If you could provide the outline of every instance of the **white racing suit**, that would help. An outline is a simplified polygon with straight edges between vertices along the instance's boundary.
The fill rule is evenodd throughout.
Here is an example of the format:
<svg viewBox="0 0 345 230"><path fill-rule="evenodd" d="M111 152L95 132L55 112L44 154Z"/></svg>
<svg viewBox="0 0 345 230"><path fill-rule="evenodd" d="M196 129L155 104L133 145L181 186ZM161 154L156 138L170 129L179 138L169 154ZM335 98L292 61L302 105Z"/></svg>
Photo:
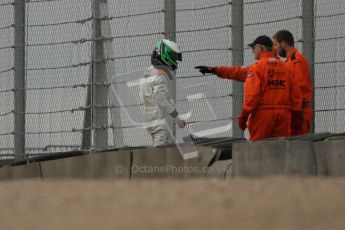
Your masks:
<svg viewBox="0 0 345 230"><path fill-rule="evenodd" d="M172 79L175 77L175 73L166 66L150 66L145 72L143 77L140 81L140 97L144 106L144 111L145 128L151 136L154 144L154 146L159 146L173 143L172 131L169 127L169 124L171 128L174 119L179 119L175 106L175 104L171 96Z"/></svg>

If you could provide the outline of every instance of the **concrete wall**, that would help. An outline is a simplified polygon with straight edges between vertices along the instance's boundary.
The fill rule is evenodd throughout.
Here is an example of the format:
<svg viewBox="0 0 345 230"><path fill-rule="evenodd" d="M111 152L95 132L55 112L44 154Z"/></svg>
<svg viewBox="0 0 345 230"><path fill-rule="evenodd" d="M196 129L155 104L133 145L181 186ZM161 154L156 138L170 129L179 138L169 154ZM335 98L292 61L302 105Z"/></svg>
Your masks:
<svg viewBox="0 0 345 230"><path fill-rule="evenodd" d="M242 143L233 144L233 160L216 161L209 167L210 163L216 156L217 150L210 147L197 146L198 157L187 161L183 159L177 148L158 148L105 152L41 162L18 166L0 168L0 180L34 178L81 178L85 179L118 178L170 178L203 177L222 178L268 176L345 176L345 138L341 136L318 142L277 140Z"/></svg>
<svg viewBox="0 0 345 230"><path fill-rule="evenodd" d="M207 176L213 178L226 178L228 179L232 177L232 160L223 160L221 161L217 161L208 168Z"/></svg>
<svg viewBox="0 0 345 230"><path fill-rule="evenodd" d="M135 150L133 152L132 178L140 178L161 177L165 178L170 177L199 177L206 176L208 168L208 165L215 154L214 148L198 146L197 148L198 156L199 157L187 160L183 160L183 159L177 148L170 148Z"/></svg>
<svg viewBox="0 0 345 230"><path fill-rule="evenodd" d="M236 177L237 176L308 176L316 175L315 159L311 142L305 141L302 142L298 141L291 141L280 140L276 141L265 141L233 144L233 162L232 175Z"/></svg>
<svg viewBox="0 0 345 230"><path fill-rule="evenodd" d="M345 176L345 137L341 138L327 140L322 142L318 142L314 143L314 148L316 159L316 164L318 175L323 176Z"/></svg>
<svg viewBox="0 0 345 230"><path fill-rule="evenodd" d="M338 136L317 142L305 141L287 141L283 140L279 141L266 141L234 144L233 151L233 165L232 176L277 176L281 175L286 176L327 176L332 177L341 176L345 176L345 136Z"/></svg>
<svg viewBox="0 0 345 230"><path fill-rule="evenodd" d="M54 160L46 161L13 167L4 167L0 168L0 180L22 178L41 178L45 179L58 178L98 179L125 178L175 177L197 177L206 176L208 169L208 165L215 154L214 148L204 147L197 147L198 157L193 159L183 160L180 153L177 148L159 148L119 151L98 153L87 155L65 158Z"/></svg>
<svg viewBox="0 0 345 230"><path fill-rule="evenodd" d="M0 180L4 180L21 179L37 178L41 178L41 171L39 163L30 163L32 164L24 165L9 167L4 167L0 168Z"/></svg>
<svg viewBox="0 0 345 230"><path fill-rule="evenodd" d="M41 162L42 174L42 178L80 178L87 179L110 178L129 178L130 174L129 168L130 164L130 151L118 151L116 152L110 152L98 153L76 157L73 157L50 161Z"/></svg>

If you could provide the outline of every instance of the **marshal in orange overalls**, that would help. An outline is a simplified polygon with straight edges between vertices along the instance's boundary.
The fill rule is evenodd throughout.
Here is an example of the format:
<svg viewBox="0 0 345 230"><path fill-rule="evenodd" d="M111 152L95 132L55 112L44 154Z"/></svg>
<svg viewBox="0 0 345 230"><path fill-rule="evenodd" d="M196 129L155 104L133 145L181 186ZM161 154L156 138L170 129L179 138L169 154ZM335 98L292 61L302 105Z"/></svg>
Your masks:
<svg viewBox="0 0 345 230"><path fill-rule="evenodd" d="M300 93L300 96L304 102L301 101L303 108L303 113L304 121L300 128L297 132L294 128L290 127L289 136L302 135L308 133L310 129L313 115L310 105L310 101L312 93L311 86L311 81L308 81L309 71L306 61L302 55L297 51L297 59L293 56L291 57L292 54L296 52L295 48L285 62L290 70L291 69L294 75L292 83L299 87L291 87L294 90L293 94ZM250 66L215 66L215 74L219 77L224 79L235 80L241 82L245 82ZM294 113L293 108L290 112Z"/></svg>
<svg viewBox="0 0 345 230"><path fill-rule="evenodd" d="M248 128L250 135L250 140L254 141L268 138L279 137L285 137L289 136L291 121L291 117L290 110L301 111L301 99L299 90L297 85L293 83L293 76L291 71L284 62L275 57L272 52L264 52L262 54L257 62L249 67L245 82L244 94L245 98L243 105L243 110L250 113L248 124Z"/></svg>
<svg viewBox="0 0 345 230"><path fill-rule="evenodd" d="M312 125L313 117L313 112L311 108L310 104L312 97L312 84L310 71L308 63L305 57L296 48L292 48L287 56L286 63L289 67L289 68L293 70L294 77L300 89L302 99L303 121L303 127L301 131L296 133L296 132L291 135L303 135L309 133Z"/></svg>

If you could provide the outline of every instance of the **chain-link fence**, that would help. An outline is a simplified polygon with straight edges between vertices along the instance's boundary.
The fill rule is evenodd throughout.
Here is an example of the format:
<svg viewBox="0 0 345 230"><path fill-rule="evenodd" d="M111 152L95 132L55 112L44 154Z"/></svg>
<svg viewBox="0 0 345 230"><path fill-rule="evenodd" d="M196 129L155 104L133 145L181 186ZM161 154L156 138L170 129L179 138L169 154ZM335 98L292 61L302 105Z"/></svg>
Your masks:
<svg viewBox="0 0 345 230"><path fill-rule="evenodd" d="M243 91L242 84L220 79L212 75L201 76L193 67L197 65L249 65L255 60L246 45L259 35L264 34L271 36L280 29L288 29L294 34L297 48L310 54L315 53L315 132L345 132L344 79L343 74L345 67L344 53L345 33L345 0L324 1L320 0L308 1L315 16L305 15L307 4L301 0L235 0L231 1L221 0L210 1L204 0L147 0L143 1L125 0L26 0L22 14L15 13L19 6L17 0L3 0L0 4L0 94L1 98L0 121L0 154L4 157L11 157L20 150L18 143L24 147L27 155L82 149L89 150L153 145L143 126L143 107L139 99L139 80L150 63L150 55L157 40L165 37L176 39L183 51L183 61L178 68L176 84L176 101L178 111L188 117L188 129L177 129L177 138L190 134L212 137L243 135L236 128L236 118L241 108ZM315 33L304 25L304 21L314 19ZM25 57L25 65L20 66L16 55L21 52ZM26 101L22 107L17 103L21 90ZM315 50L305 50L307 42L315 45ZM17 86L23 70L24 87ZM18 35L25 36L24 45L17 41ZM312 41L306 35L307 28L311 33ZM21 122L20 114L24 115Z"/></svg>
<svg viewBox="0 0 345 230"><path fill-rule="evenodd" d="M14 116L13 112L14 108L13 85L13 72L14 52L13 48L14 42L14 29L13 24L14 12L13 1L11 0L5 1L0 2L0 18L1 22L0 29L0 42L1 40L0 49L0 97L1 95L0 106L1 110L0 115L0 121L1 133L0 131L1 154L4 156L9 155L9 156L13 155L13 151L14 143L12 132L14 131Z"/></svg>
<svg viewBox="0 0 345 230"><path fill-rule="evenodd" d="M315 125L315 132L327 131L332 132L344 132L345 128L345 75L344 77L345 69L345 0L333 1L328 1L316 0L315 3Z"/></svg>

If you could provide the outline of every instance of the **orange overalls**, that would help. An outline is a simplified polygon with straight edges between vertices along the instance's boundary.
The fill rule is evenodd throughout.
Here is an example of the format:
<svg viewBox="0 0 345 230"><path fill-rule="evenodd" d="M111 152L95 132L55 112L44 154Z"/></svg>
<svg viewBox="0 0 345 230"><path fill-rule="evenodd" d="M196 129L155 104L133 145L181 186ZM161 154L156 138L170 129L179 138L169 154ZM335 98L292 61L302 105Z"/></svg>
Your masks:
<svg viewBox="0 0 345 230"><path fill-rule="evenodd" d="M248 123L248 128L250 135L250 140L254 141L268 138L279 137L285 137L289 136L291 124L291 117L290 110L301 110L301 99L299 90L297 85L293 84L293 76L286 64L274 56L273 52L264 52L256 63L249 67L245 82L244 93L245 99L243 105L243 110L250 112Z"/></svg>
<svg viewBox="0 0 345 230"><path fill-rule="evenodd" d="M302 100L303 118L304 119L303 124L303 130L299 133L292 133L292 135L304 135L309 133L312 125L313 117L313 112L310 105L310 102L312 98L312 84L310 71L308 63L306 59L296 48L292 48L292 50L288 54L286 61L285 61L289 68L293 70L294 77L296 81L300 88Z"/></svg>
<svg viewBox="0 0 345 230"><path fill-rule="evenodd" d="M226 79L237 80L235 81L245 82L249 67L241 66L216 66L215 69L216 75L221 78Z"/></svg>

